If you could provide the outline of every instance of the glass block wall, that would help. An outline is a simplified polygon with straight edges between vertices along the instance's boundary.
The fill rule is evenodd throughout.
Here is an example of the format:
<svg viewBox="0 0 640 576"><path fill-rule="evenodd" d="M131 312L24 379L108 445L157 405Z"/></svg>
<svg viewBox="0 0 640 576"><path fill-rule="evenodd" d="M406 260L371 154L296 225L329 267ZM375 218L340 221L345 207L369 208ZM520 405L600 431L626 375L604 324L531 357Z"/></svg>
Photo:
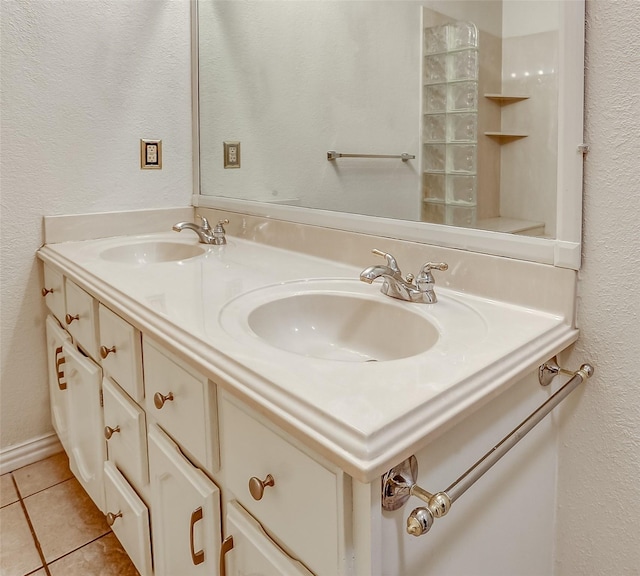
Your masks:
<svg viewBox="0 0 640 576"><path fill-rule="evenodd" d="M472 22L457 21L424 28L422 158L422 221L461 226L473 226L476 220L477 198L477 165L478 55L478 29Z"/></svg>

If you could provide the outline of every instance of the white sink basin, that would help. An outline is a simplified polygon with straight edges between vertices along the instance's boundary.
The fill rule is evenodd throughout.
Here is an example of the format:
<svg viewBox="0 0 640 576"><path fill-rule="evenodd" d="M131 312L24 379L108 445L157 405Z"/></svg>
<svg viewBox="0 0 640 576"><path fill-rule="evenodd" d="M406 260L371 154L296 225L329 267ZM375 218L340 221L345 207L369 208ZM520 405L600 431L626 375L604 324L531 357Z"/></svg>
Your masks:
<svg viewBox="0 0 640 576"><path fill-rule="evenodd" d="M295 354L325 360L361 362L399 360L424 353L437 343L440 336L439 328L423 314L418 313L422 305L400 302L380 294L377 289L355 280L313 280L281 284L249 292L233 300L224 307L220 315L220 322L227 332L239 340L252 341L257 339L270 346Z"/></svg>
<svg viewBox="0 0 640 576"><path fill-rule="evenodd" d="M148 241L129 244L125 244L106 249L101 252L99 256L100 258L108 261L129 264L146 264L181 261L199 256L205 253L205 249L199 244L190 244L166 241Z"/></svg>
<svg viewBox="0 0 640 576"><path fill-rule="evenodd" d="M251 330L260 338L271 345L290 352L321 359L349 361L376 361L395 360L410 357L426 351L436 343L439 335L437 329L426 319L402 307L353 294L319 293L307 293L288 296L260 305L249 314L247 322Z"/></svg>

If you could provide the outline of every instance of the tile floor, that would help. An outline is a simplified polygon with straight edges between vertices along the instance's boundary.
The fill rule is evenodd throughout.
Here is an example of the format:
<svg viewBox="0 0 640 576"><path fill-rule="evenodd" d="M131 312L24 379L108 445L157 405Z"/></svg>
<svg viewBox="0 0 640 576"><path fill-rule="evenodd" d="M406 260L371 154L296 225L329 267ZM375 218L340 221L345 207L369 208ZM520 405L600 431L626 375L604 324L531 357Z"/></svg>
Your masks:
<svg viewBox="0 0 640 576"><path fill-rule="evenodd" d="M0 476L0 576L137 576L138 573L107 524L103 515L93 503L70 472L66 455L62 453L4 475Z"/></svg>

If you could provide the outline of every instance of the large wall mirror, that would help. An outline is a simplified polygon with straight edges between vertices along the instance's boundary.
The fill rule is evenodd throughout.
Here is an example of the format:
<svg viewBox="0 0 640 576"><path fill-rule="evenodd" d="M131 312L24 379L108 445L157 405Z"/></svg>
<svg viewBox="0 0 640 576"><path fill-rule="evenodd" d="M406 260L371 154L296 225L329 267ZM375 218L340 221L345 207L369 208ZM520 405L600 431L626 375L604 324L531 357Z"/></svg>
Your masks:
<svg viewBox="0 0 640 576"><path fill-rule="evenodd" d="M194 12L194 59L197 78L194 102L199 155L196 204L509 256L575 268L580 265L584 0L197 0ZM225 166L224 142L240 142L239 168Z"/></svg>

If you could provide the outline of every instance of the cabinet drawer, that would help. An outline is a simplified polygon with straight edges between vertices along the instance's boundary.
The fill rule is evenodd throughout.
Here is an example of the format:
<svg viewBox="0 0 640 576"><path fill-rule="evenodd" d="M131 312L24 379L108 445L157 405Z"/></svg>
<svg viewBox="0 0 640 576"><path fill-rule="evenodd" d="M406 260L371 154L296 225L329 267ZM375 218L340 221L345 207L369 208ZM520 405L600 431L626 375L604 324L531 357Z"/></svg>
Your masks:
<svg viewBox="0 0 640 576"><path fill-rule="evenodd" d="M148 416L152 417L180 446L193 459L210 471L214 471L218 469L217 432L217 418L215 402L215 390L206 377L194 371L184 363L149 339L143 338L143 357L145 381L145 408Z"/></svg>
<svg viewBox="0 0 640 576"><path fill-rule="evenodd" d="M75 343L85 350L94 359L98 359L97 340L98 304L96 300L70 280L67 278L65 281L65 293L66 305L65 324L68 330L71 334Z"/></svg>
<svg viewBox="0 0 640 576"><path fill-rule="evenodd" d="M263 576L314 576L304 566L284 553L268 536L259 524L235 502L231 502L227 507L226 520L226 534L233 537L233 547L225 556L228 576L239 576L247 574L259 574Z"/></svg>
<svg viewBox="0 0 640 576"><path fill-rule="evenodd" d="M99 352L104 373L116 382L137 402L142 402L144 394L142 376L142 356L140 332L106 307L100 303L99 308Z"/></svg>
<svg viewBox="0 0 640 576"><path fill-rule="evenodd" d="M44 267L44 284L42 292L46 305L51 312L60 322L64 322L65 316L65 302L64 279L62 273L45 264Z"/></svg>
<svg viewBox="0 0 640 576"><path fill-rule="evenodd" d="M107 521L141 576L152 576L151 545L148 509L117 469L112 462L105 462L104 469Z"/></svg>
<svg viewBox="0 0 640 576"><path fill-rule="evenodd" d="M103 379L104 426L104 433L107 443L108 457L139 491L143 491L149 480L148 468L145 413L115 384L107 378Z"/></svg>
<svg viewBox="0 0 640 576"><path fill-rule="evenodd" d="M221 405L221 458L227 486L234 494L239 502L289 551L315 573L321 575L333 575L341 573L339 567L339 541L341 532L338 521L339 513L343 509L341 483L337 475L327 469L241 409L224 395ZM249 483L252 477L263 481L269 475L273 476L274 486L265 487L261 500L254 499L249 490Z"/></svg>

